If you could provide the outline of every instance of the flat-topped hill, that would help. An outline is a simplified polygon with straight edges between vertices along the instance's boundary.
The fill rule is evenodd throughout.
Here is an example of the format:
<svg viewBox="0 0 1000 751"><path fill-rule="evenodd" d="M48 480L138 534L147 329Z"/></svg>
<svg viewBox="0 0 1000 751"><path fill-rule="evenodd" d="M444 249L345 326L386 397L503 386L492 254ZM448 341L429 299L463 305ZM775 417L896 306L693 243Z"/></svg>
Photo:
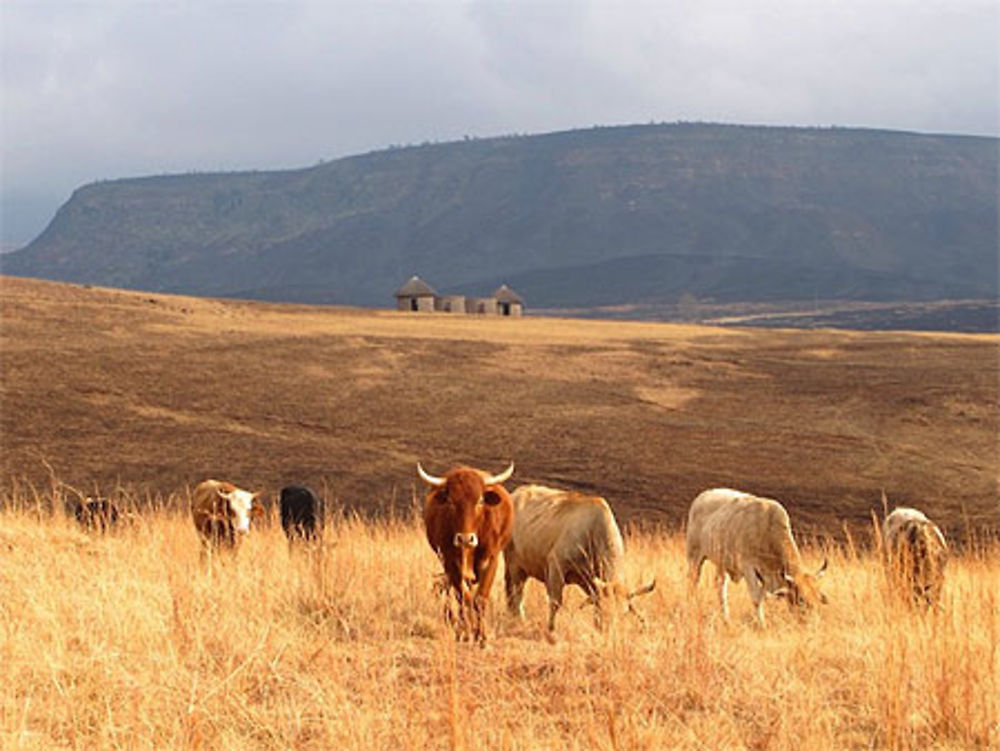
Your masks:
<svg viewBox="0 0 1000 751"><path fill-rule="evenodd" d="M40 236L26 248L2 258L3 273L75 282L197 295L377 306L392 305L391 293L414 273L434 283L442 293L484 295L506 281L535 308L671 303L683 298L718 301L997 299L998 139L865 130L677 124L603 128L392 149L281 172L173 175L101 182L79 188Z"/></svg>

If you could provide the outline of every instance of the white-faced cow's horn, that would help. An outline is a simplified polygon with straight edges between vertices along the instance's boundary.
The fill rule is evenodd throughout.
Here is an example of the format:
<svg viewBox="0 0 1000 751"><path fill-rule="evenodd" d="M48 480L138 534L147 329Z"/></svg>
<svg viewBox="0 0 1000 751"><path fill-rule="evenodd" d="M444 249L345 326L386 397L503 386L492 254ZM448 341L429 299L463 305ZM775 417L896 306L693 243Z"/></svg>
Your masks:
<svg viewBox="0 0 1000 751"><path fill-rule="evenodd" d="M444 486L446 482L445 478L428 474L421 466L420 461L417 464L417 470L418 474L423 481L429 485L435 487L440 487Z"/></svg>
<svg viewBox="0 0 1000 751"><path fill-rule="evenodd" d="M504 483L510 478L514 470L514 464L512 461L507 469L499 474L488 477L484 480L484 485L495 485Z"/></svg>
<svg viewBox="0 0 1000 751"><path fill-rule="evenodd" d="M826 556L824 556L824 560L822 564L813 576L817 577L817 578L823 575L826 570L828 566L828 560Z"/></svg>

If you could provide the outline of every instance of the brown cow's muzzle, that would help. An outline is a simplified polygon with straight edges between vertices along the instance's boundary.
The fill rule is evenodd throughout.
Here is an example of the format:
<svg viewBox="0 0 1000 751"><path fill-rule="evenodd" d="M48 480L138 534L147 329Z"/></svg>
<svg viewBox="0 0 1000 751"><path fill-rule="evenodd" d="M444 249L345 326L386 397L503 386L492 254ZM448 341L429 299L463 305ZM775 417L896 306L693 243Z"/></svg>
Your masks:
<svg viewBox="0 0 1000 751"><path fill-rule="evenodd" d="M478 537L475 532L465 533L460 532L455 534L453 541L454 545L460 550L460 560L463 596L470 597L472 585L475 580L474 565L474 559L475 551L478 545Z"/></svg>

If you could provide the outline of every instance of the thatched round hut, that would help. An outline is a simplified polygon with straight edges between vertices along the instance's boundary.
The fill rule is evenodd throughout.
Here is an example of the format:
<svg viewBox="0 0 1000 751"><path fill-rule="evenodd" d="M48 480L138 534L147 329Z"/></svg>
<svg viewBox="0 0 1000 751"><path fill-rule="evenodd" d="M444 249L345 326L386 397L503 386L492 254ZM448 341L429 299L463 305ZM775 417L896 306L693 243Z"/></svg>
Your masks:
<svg viewBox="0 0 1000 751"><path fill-rule="evenodd" d="M496 301L497 307L497 314L505 316L520 316L523 314L524 306L523 298L505 284L503 284L494 292L493 297Z"/></svg>
<svg viewBox="0 0 1000 751"><path fill-rule="evenodd" d="M434 311L437 295L436 291L420 278L415 275L395 292L397 303L397 310L404 311Z"/></svg>

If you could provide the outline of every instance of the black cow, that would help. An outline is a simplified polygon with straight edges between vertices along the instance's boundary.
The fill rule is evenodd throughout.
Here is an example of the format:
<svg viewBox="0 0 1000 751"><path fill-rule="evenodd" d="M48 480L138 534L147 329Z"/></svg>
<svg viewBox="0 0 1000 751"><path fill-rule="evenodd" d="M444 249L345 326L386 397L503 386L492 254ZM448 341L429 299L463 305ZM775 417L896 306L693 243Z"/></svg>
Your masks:
<svg viewBox="0 0 1000 751"><path fill-rule="evenodd" d="M302 486L287 486L281 489L280 498L280 511L282 528L291 543L298 541L314 542L318 537L322 528L322 523L320 502L311 490Z"/></svg>
<svg viewBox="0 0 1000 751"><path fill-rule="evenodd" d="M110 531L119 521L119 512L115 504L110 499L93 499L88 497L74 503L74 515L78 523L85 529L102 533Z"/></svg>

